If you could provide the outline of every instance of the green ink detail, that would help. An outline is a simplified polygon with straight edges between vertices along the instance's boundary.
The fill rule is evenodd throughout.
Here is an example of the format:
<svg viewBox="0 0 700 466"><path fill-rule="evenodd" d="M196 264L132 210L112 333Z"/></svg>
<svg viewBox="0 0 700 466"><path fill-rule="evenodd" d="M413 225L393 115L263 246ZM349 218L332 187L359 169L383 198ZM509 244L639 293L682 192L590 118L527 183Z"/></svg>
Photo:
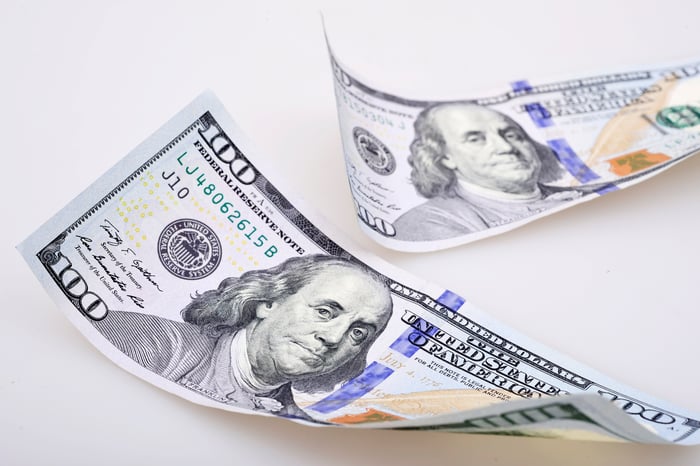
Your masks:
<svg viewBox="0 0 700 466"><path fill-rule="evenodd" d="M540 437L544 435L537 432L524 432L518 427L531 426L552 420L571 420L589 424L597 427L616 437L634 441L634 439L628 439L623 435L608 428L592 419L578 409L572 404L565 402L554 402L550 404L534 408L521 409L503 413L499 415L468 419L461 422L428 426L396 428L395 430L416 430L439 431L467 432L471 434L502 435L514 435Z"/></svg>
<svg viewBox="0 0 700 466"><path fill-rule="evenodd" d="M548 421L549 420L561 420L563 419L581 421L603 427L578 410L573 404L557 402L541 407L510 411L500 415L490 416L479 418L467 419L461 422L447 424L417 427L399 428L399 430L446 430L472 428L484 431L490 431L496 428L505 428L511 431L517 430L518 426L534 424Z"/></svg>
<svg viewBox="0 0 700 466"><path fill-rule="evenodd" d="M647 155L643 153L638 153L625 158L617 160L616 163L621 166L624 165L630 165L631 172L635 172L646 168L655 165L655 163L647 159Z"/></svg>
<svg viewBox="0 0 700 466"><path fill-rule="evenodd" d="M656 117L656 121L660 124L664 126L676 129L681 129L695 126L700 124L700 108L698 107L687 105L682 105L680 106L674 106L665 108L659 112Z"/></svg>

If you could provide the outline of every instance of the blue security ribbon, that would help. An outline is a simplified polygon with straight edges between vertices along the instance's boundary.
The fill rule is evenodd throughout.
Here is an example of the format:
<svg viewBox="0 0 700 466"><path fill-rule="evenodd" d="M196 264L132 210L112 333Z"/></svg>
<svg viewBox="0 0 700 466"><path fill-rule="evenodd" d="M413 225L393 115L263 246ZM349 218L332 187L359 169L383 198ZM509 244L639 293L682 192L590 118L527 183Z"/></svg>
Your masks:
<svg viewBox="0 0 700 466"><path fill-rule="evenodd" d="M565 139L554 139L546 142L554 152L560 163L566 168L569 173L582 183L587 183L600 179L600 176L591 169L585 163L575 152ZM608 184L594 191L600 195L620 189L613 184Z"/></svg>
<svg viewBox="0 0 700 466"><path fill-rule="evenodd" d="M360 375L352 379L334 392L310 406L309 409L326 414L337 410L362 397L392 375L394 370L376 361L368 366ZM408 327L389 347L407 357L411 357L419 348L409 341L409 336L416 331ZM447 289L437 300L441 304L456 311L465 303L465 299Z"/></svg>

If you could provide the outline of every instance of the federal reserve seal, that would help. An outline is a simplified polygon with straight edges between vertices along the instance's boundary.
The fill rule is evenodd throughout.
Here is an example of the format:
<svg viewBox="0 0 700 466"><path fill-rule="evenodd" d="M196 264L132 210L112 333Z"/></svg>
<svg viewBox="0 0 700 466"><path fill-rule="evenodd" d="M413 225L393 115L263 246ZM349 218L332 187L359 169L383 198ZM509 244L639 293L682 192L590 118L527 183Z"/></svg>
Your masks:
<svg viewBox="0 0 700 466"><path fill-rule="evenodd" d="M160 260L164 267L174 275L182 279L191 280L201 279L211 274L218 266L221 260L221 244L215 233L203 223L193 219L179 219L166 226L160 235L158 241L158 252Z"/></svg>
<svg viewBox="0 0 700 466"><path fill-rule="evenodd" d="M353 128L353 136L356 148L364 161L374 172L380 175L389 175L394 172L396 165L395 159L386 145L368 131L360 127Z"/></svg>

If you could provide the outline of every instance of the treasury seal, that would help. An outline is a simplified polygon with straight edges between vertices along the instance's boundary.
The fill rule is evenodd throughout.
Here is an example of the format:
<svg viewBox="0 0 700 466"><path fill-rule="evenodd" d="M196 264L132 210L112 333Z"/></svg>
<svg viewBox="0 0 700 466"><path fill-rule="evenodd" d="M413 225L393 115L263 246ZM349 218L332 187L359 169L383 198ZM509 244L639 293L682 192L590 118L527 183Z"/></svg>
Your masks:
<svg viewBox="0 0 700 466"><path fill-rule="evenodd" d="M163 266L174 275L182 279L191 280L201 279L211 274L218 266L221 260L221 244L215 233L205 224L193 219L181 219L168 224L161 233L158 240L158 255Z"/></svg>
<svg viewBox="0 0 700 466"><path fill-rule="evenodd" d="M376 173L380 175L390 175L395 170L396 166L395 158L391 153L387 146L376 137L366 130L360 127L353 128L353 136L356 148L365 163Z"/></svg>
<svg viewBox="0 0 700 466"><path fill-rule="evenodd" d="M658 123L664 126L677 129L682 129L695 126L700 124L700 108L695 106L687 105L680 105L678 106L666 107L657 113L656 120Z"/></svg>

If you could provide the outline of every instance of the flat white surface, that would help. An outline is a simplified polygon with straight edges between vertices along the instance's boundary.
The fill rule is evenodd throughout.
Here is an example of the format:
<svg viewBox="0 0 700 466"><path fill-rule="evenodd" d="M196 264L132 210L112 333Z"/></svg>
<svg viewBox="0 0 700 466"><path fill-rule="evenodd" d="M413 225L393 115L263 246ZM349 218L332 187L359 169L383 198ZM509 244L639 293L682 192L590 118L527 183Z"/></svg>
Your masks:
<svg viewBox="0 0 700 466"><path fill-rule="evenodd" d="M698 1L573 2L383 2L271 2L2 2L0 17L0 119L3 215L1 280L4 309L0 322L0 464L325 464L624 465L700 465L700 447L666 447L410 432L389 432L307 428L281 420L225 413L187 403L125 373L92 348L56 309L13 247L206 87L214 90L250 138L275 161L301 196L366 249L401 267L468 297L481 308L523 332L627 384L700 413L698 358L700 230L700 157L696 157L640 185L534 223L502 236L437 253L415 255L386 251L363 236L355 220L342 161L330 70L318 11L324 8L336 50L344 61L390 91L417 97L463 96L519 79L604 71L611 68L700 55L697 24L700 8Z"/></svg>

